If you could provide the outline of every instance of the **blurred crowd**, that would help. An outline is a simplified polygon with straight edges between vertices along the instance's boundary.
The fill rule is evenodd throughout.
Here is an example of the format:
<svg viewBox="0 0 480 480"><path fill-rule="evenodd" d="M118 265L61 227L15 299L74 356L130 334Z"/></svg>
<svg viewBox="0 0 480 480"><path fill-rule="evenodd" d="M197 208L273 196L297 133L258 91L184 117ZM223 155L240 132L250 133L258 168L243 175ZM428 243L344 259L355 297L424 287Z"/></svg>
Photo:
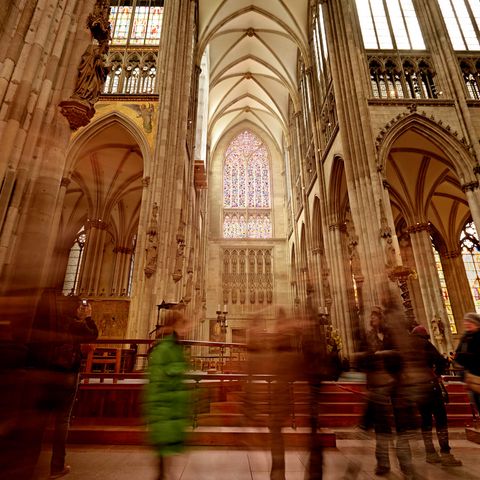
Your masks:
<svg viewBox="0 0 480 480"><path fill-rule="evenodd" d="M358 351L347 359L342 356L341 338L325 316L308 312L299 315L279 307L273 323L258 315L250 319L246 345L247 357L243 397L244 415L251 425L265 417L265 395L268 408L266 425L270 434L271 480L285 480L285 451L284 428L292 425L292 389L295 382L303 384L303 403L308 406L309 446L309 461L306 473L306 480L322 479L324 470L320 407L326 381L336 381L347 368L364 373L367 382L364 395L365 410L357 430L359 437L372 435L375 440L375 476L387 476L392 468L391 447L405 479L418 479L412 460L411 440L420 434L424 445L426 463L447 467L461 467L463 462L452 453L449 438L447 409L448 393L443 380L444 376L456 374L467 385L474 415L477 419L480 406L480 314L468 312L464 318L464 333L455 352L440 352L430 340L429 332L424 326L408 322L402 309L392 303L370 308L367 327L356 333ZM0 400L0 479L32 479L47 425L52 426L52 445L50 478L61 478L71 471L66 462L66 444L71 413L78 386L79 372L86 346L97 338L98 332L89 302L73 296L66 297L52 290L45 290L37 304L26 336L24 329L13 328L8 318L22 310L13 302L5 302L0 324L1 357L0 362L2 393ZM191 324L181 311L170 311L157 330L157 338L149 352L146 384L142 398L143 413L148 427L150 442L158 456L158 480L167 479L172 457L184 449L191 418L192 394L185 381L188 366L181 340L189 335ZM348 465L344 478L355 478L359 470L358 465Z"/></svg>

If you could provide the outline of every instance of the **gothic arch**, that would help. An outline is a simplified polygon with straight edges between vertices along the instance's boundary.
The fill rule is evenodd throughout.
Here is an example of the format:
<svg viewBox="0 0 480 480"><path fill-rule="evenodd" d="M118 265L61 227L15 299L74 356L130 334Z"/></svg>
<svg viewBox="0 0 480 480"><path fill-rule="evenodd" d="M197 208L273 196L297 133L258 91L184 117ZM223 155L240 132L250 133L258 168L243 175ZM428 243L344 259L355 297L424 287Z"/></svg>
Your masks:
<svg viewBox="0 0 480 480"><path fill-rule="evenodd" d="M335 155L331 171L329 194L329 211L332 223L337 223L344 220L345 211L349 202L348 195L348 191L346 183L346 176L344 162L343 158L339 155Z"/></svg>
<svg viewBox="0 0 480 480"><path fill-rule="evenodd" d="M477 180L472 170L476 162L471 151L472 148L464 137L460 140L456 131L452 131L451 127L448 125L444 127L442 120L436 121L432 114L429 118L425 112L416 113L418 112L400 114L385 125L380 132L376 139L377 155L377 167L379 171L384 171L387 163L390 150L398 138L409 130L411 130L426 138L441 150L445 152L445 156L451 164L452 169L458 176L462 184Z"/></svg>
<svg viewBox="0 0 480 480"><path fill-rule="evenodd" d="M311 218L312 232L312 248L316 249L320 248L322 244L322 226L321 221L322 223L321 215L320 200L318 196L315 196L313 204L312 219Z"/></svg>
<svg viewBox="0 0 480 480"><path fill-rule="evenodd" d="M143 159L143 173L144 177L149 177L151 168L151 158L152 154L150 145L148 143L147 139L137 124L127 116L121 112L115 111L107 114L94 121L84 128L71 142L67 150L66 157L67 158L65 170L65 176L70 176L79 153L88 142L106 128L116 123L122 126L131 135L138 145Z"/></svg>

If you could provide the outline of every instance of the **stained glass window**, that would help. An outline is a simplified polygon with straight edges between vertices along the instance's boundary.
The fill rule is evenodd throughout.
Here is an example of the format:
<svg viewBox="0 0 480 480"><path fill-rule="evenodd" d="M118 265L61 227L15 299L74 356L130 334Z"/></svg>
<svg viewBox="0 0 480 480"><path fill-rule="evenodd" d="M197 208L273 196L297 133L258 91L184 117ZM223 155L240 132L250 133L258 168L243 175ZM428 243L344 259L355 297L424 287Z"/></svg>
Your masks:
<svg viewBox="0 0 480 480"><path fill-rule="evenodd" d="M468 222L462 231L460 238L460 242L462 257L475 306L476 311L480 313L480 244L475 226L473 222Z"/></svg>
<svg viewBox="0 0 480 480"><path fill-rule="evenodd" d="M357 10L365 49L375 49L424 50L425 46L417 17L413 5L412 0L356 0Z"/></svg>
<svg viewBox="0 0 480 480"><path fill-rule="evenodd" d="M270 238L272 234L270 211L271 203L270 180L270 169L267 148L259 138L249 130L245 130L235 137L226 150L223 175L223 197L224 217L223 232L225 238Z"/></svg>
<svg viewBox="0 0 480 480"><path fill-rule="evenodd" d="M448 320L450 329L453 334L457 334L457 330L454 317L446 283L442 265L440 256L434 245L432 245L436 266L441 288L441 290L443 301L447 315Z"/></svg>
<svg viewBox="0 0 480 480"><path fill-rule="evenodd" d="M454 50L480 50L479 36L480 22L480 0L438 0L444 19Z"/></svg>
<svg viewBox="0 0 480 480"><path fill-rule="evenodd" d="M111 45L159 45L163 13L163 0L113 0L111 4L109 20L111 24L112 38Z"/></svg>
<svg viewBox="0 0 480 480"><path fill-rule="evenodd" d="M77 287L80 270L80 267L83 255L84 247L86 239L86 233L83 227L82 228L77 235L77 236L72 247L71 247L68 259L63 288L63 295L69 295L74 294Z"/></svg>

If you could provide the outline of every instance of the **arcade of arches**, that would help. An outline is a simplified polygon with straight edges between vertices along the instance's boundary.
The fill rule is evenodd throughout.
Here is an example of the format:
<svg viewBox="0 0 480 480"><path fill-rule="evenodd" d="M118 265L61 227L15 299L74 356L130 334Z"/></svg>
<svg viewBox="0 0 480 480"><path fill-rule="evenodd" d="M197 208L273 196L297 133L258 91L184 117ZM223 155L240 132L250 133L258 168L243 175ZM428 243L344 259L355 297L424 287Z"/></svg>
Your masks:
<svg viewBox="0 0 480 480"><path fill-rule="evenodd" d="M0 282L3 296L13 297L46 286L90 298L102 337L146 338L157 323L160 303L182 307L193 322L192 339L244 342L252 319L261 316L266 330L272 329L279 307L287 307L300 316L308 312L328 320L340 340L344 357L357 349L358 331L368 326L370 308L393 299L409 321L425 325L441 351L453 350L461 334L463 313L480 309L480 163L480 25L470 1L373 0L129 0L12 0L0 14L0 186ZM30 317L26 313L13 325L20 335L28 335ZM228 328L216 329L218 311L228 311Z"/></svg>

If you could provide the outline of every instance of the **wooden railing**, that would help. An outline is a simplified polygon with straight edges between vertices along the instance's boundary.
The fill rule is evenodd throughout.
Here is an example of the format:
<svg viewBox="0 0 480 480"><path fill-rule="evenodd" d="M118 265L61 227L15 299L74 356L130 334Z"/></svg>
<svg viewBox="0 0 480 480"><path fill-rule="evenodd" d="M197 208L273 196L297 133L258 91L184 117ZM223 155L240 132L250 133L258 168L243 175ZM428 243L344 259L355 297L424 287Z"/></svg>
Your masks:
<svg viewBox="0 0 480 480"><path fill-rule="evenodd" d="M87 352L82 373L85 384L93 375L103 381L104 378L112 378L116 384L119 374L126 378L124 374L142 373L148 363L148 352L155 341L147 339L97 339L84 348ZM242 373L246 359L246 345L238 343L208 342L189 340L178 341L184 346L186 357L192 371L199 371L212 374L217 373Z"/></svg>

